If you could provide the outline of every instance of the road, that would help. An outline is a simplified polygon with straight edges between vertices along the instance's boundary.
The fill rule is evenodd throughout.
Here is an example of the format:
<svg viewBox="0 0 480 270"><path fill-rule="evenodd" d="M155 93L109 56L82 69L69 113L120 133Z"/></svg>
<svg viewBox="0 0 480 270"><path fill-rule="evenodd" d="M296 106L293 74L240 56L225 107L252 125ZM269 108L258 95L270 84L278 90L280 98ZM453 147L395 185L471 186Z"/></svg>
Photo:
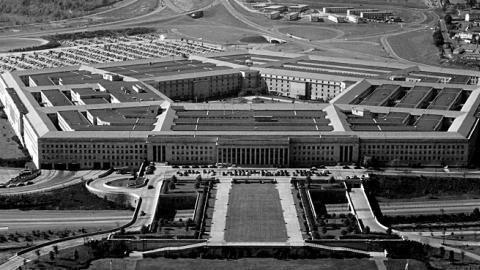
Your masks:
<svg viewBox="0 0 480 270"><path fill-rule="evenodd" d="M403 201L381 202L379 204L383 215L410 215L431 214L454 213L470 213L476 208L480 208L480 200L472 199L470 200L440 200L418 201Z"/></svg>
<svg viewBox="0 0 480 270"><path fill-rule="evenodd" d="M11 195L28 194L48 191L69 186L72 185L83 182L88 179L98 178L96 177L105 171L98 170L86 170L73 172L71 171L64 171L42 170L42 174L38 178L33 180L34 184L20 187L4 188L0 189L0 195Z"/></svg>
<svg viewBox="0 0 480 270"><path fill-rule="evenodd" d="M77 228L86 227L118 227L122 224L128 223L131 220L132 212L127 210L94 210L96 211L82 210L54 211L35 210L31 211L7 210L0 210L0 227L8 227L7 233L18 231L40 230L44 230L56 227L68 228L73 227Z"/></svg>
<svg viewBox="0 0 480 270"><path fill-rule="evenodd" d="M158 16L167 6L158 5L156 9L146 14L134 18L122 19L110 22L94 24L90 24L85 27L67 27L55 29L41 30L36 30L28 32L8 33L0 33L1 37L5 38L14 37L39 37L49 35L69 33L77 31L90 31L112 29L116 29L128 27L141 26L147 26L152 24L156 24L175 19L184 16L190 12L198 10L206 9L218 4L220 0L212 0L203 6L191 11L165 16Z"/></svg>

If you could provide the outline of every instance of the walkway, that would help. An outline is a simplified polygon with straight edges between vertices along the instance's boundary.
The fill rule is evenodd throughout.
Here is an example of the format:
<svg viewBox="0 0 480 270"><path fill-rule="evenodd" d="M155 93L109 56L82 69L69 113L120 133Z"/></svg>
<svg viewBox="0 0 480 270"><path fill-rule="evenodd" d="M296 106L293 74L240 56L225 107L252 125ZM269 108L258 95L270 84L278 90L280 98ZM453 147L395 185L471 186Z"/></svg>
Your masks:
<svg viewBox="0 0 480 270"><path fill-rule="evenodd" d="M209 243L220 244L225 243L225 236L226 220L228 205L229 194L232 186L231 182L227 180L224 180L217 184L217 192L214 206L214 210L211 225L211 229Z"/></svg>
<svg viewBox="0 0 480 270"><path fill-rule="evenodd" d="M353 205L352 206L356 213L357 218L361 220L364 226L365 227L369 227L371 232L376 232L385 233L386 229L378 223L371 209L370 205L363 188L352 188L349 194Z"/></svg>
<svg viewBox="0 0 480 270"><path fill-rule="evenodd" d="M304 241L302 236L297 212L294 205L292 188L290 182L277 182L276 186L278 190L284 218L286 226L288 240L286 241L291 245L303 245Z"/></svg>

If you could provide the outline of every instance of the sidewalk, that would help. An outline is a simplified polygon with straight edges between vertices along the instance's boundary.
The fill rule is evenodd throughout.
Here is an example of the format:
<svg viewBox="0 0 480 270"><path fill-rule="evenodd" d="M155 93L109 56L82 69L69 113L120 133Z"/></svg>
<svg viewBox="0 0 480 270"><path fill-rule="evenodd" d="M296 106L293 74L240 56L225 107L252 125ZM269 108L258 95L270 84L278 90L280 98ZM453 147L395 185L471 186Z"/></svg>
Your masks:
<svg viewBox="0 0 480 270"><path fill-rule="evenodd" d="M293 199L293 195L290 182L280 182L275 185L278 190L284 218L286 226L288 240L286 241L291 245L303 245L304 241L302 236L299 222Z"/></svg>

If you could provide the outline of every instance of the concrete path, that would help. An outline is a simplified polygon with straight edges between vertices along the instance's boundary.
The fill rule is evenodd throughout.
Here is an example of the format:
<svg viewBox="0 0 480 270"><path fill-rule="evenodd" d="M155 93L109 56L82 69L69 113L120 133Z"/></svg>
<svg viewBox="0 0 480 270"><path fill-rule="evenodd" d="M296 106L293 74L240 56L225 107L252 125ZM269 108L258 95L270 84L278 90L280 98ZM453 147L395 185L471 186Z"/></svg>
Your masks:
<svg viewBox="0 0 480 270"><path fill-rule="evenodd" d="M225 242L225 237L226 219L228 207L229 194L231 189L232 185L230 181L221 181L217 185L217 192L214 206L214 210L211 225L210 239L207 241L210 243L220 244Z"/></svg>
<svg viewBox="0 0 480 270"><path fill-rule="evenodd" d="M384 259L374 259L374 261L376 265L378 270L387 270L385 263L384 264Z"/></svg>
<svg viewBox="0 0 480 270"><path fill-rule="evenodd" d="M275 185L278 190L284 218L286 226L288 240L286 241L291 245L303 245L304 241L302 236L297 212L294 205L292 188L290 182L280 182Z"/></svg>
<svg viewBox="0 0 480 270"><path fill-rule="evenodd" d="M387 228L380 226L375 217L371 209L369 202L363 189L361 188L352 188L349 194L355 211L358 219L362 220L364 227L369 227L371 232L376 232L385 233Z"/></svg>

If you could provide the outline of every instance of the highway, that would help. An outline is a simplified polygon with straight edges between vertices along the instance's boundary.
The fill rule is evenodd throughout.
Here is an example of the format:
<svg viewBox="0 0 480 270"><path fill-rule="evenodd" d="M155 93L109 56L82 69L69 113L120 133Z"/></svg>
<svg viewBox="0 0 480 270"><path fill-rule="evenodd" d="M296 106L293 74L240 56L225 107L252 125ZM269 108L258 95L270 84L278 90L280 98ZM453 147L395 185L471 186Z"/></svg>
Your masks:
<svg viewBox="0 0 480 270"><path fill-rule="evenodd" d="M47 191L65 187L79 183L83 182L88 179L97 178L101 173L106 172L101 170L86 170L73 172L69 171L42 170L42 174L37 178L33 180L34 184L18 187L4 188L0 189L0 195L14 195L35 193Z"/></svg>
<svg viewBox="0 0 480 270"><path fill-rule="evenodd" d="M476 199L469 200L440 200L418 201L406 201L384 202L379 203L383 215L412 215L431 214L454 213L470 213L476 208L480 208L480 200Z"/></svg>
<svg viewBox="0 0 480 270"><path fill-rule="evenodd" d="M54 228L73 228L110 227L117 227L123 224L128 223L131 219L132 212L127 210L97 210L93 211L87 210L67 210L63 211L43 210L21 211L17 210L0 210L0 227L7 227L6 233L18 231L41 230L46 230Z"/></svg>

